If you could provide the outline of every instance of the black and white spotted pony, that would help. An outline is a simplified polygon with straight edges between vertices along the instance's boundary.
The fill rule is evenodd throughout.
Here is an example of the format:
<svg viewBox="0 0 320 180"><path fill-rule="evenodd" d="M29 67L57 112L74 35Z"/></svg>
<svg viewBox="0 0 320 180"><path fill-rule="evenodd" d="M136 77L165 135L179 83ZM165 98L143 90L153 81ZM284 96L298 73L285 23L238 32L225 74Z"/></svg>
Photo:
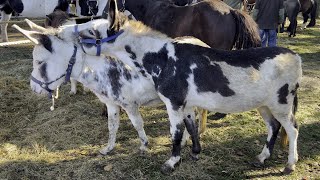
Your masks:
<svg viewBox="0 0 320 180"><path fill-rule="evenodd" d="M288 49L279 47L267 48L254 48L246 50L227 51L212 49L191 44L186 41L173 40L165 35L155 31L138 22L129 20L122 14L117 11L117 6L115 0L110 0L106 10L108 20L97 20L78 26L80 39L98 39L110 37L122 32L115 40L100 44L102 53L116 57L131 68L147 78L152 82L160 98L166 105L169 116L173 147L170 159L166 161L162 168L162 172L166 173L171 172L180 159L182 133L186 127L192 137L193 143L192 154L200 154L199 138L194 136L196 129L192 124L192 116L184 117L185 111L196 106L216 112L233 113L257 109L266 123L268 130L267 141L262 151L258 156L258 160L262 163L270 157L280 127L282 126L288 135L289 145L288 161L284 173L292 172L298 159L297 146L298 129L293 110L297 103L297 89L301 80L302 73L300 56ZM74 27L70 26L61 28L58 37L77 43L79 37L74 32ZM96 55L96 45L83 43L83 50L88 54Z"/></svg>

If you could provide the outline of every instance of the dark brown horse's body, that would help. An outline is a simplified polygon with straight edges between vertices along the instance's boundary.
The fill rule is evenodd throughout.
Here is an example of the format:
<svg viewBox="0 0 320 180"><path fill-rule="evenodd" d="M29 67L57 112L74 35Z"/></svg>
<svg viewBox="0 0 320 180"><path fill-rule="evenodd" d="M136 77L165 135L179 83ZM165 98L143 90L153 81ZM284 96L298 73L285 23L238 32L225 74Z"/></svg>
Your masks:
<svg viewBox="0 0 320 180"><path fill-rule="evenodd" d="M234 47L237 49L255 47L260 46L260 39L257 26L253 19L248 15L240 11L231 8L219 0L208 0L187 6L177 6L165 0L126 0L124 5L126 10L130 11L136 19L141 21L152 28L164 33L173 38L183 36L193 36L203 41L213 48L226 49L231 49ZM118 0L119 10L123 7L123 0Z"/></svg>

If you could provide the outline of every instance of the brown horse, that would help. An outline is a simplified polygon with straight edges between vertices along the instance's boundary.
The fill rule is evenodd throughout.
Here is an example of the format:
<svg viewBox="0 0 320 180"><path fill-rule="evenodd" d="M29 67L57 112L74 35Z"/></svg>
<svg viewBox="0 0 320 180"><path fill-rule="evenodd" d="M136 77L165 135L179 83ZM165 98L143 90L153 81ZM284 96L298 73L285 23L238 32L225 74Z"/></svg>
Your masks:
<svg viewBox="0 0 320 180"><path fill-rule="evenodd" d="M207 0L187 6L178 6L167 0L118 0L119 9L125 9L131 12L136 19L141 21L152 28L164 33L173 38L183 36L193 36L201 40L214 48L231 50L233 48L240 49L260 46L261 41L259 36L257 24L254 21L250 16L238 10L235 10L231 8L224 3L218 0Z"/></svg>

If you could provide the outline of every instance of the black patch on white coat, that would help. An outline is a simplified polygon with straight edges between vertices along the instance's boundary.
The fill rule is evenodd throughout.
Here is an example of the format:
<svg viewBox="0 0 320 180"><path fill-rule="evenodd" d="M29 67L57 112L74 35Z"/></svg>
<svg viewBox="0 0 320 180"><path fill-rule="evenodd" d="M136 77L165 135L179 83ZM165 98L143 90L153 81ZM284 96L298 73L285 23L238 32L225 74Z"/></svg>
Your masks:
<svg viewBox="0 0 320 180"><path fill-rule="evenodd" d="M290 86L287 84L284 85L279 89L277 93L278 93L278 102L281 104L285 104L289 103L287 101L287 97L289 93L288 87Z"/></svg>
<svg viewBox="0 0 320 180"><path fill-rule="evenodd" d="M174 60L168 56L167 44L165 44L158 52L154 53L146 53L143 59L143 66L146 70L148 74L158 74L157 70L161 69L161 72L159 76L154 76L152 77L155 84L155 88L162 94L170 100L174 110L177 110L185 104L185 99L187 92L188 88L188 84L187 79L190 73L191 73L190 69L187 64L181 63L181 67L179 72L174 75L174 69L176 65Z"/></svg>
<svg viewBox="0 0 320 180"><path fill-rule="evenodd" d="M45 80L43 81L48 81L47 72L47 63L43 63L39 68L39 70L40 76Z"/></svg>
<svg viewBox="0 0 320 180"><path fill-rule="evenodd" d="M181 141L183 136L184 128L183 124L177 124L175 133L174 133L173 137L173 141L172 156L177 157L175 156L180 156L181 148Z"/></svg>
<svg viewBox="0 0 320 180"><path fill-rule="evenodd" d="M270 154L272 154L275 142L277 138L278 133L281 126L281 125L277 120L273 118L269 123L270 127L271 125L272 131L272 135L269 141L266 142L266 146L269 150Z"/></svg>
<svg viewBox="0 0 320 180"><path fill-rule="evenodd" d="M189 114L184 120L185 125L188 132L191 136L192 142L192 152L195 154L199 154L201 150L200 142L199 141L199 137L198 128L195 122L191 117Z"/></svg>
<svg viewBox="0 0 320 180"><path fill-rule="evenodd" d="M11 14L13 11L13 10L8 4L5 4L1 9L0 7L0 11L4 11L6 15L7 14Z"/></svg>
<svg viewBox="0 0 320 180"><path fill-rule="evenodd" d="M110 78L110 83L112 88L112 92L114 96L115 94L115 98L118 98L121 93L121 89L122 85L120 82L121 73L119 71L117 64L117 63L119 63L114 60L110 60L110 67L107 73L109 80Z"/></svg>
<svg viewBox="0 0 320 180"><path fill-rule="evenodd" d="M134 53L129 45L126 45L125 47L126 53L127 51L130 55L130 58L133 60L137 59L136 58L136 54Z"/></svg>
<svg viewBox="0 0 320 180"><path fill-rule="evenodd" d="M38 42L39 40L40 44L42 44L48 51L52 53L53 52L52 43L51 39L47 36L42 34L40 36L39 34Z"/></svg>

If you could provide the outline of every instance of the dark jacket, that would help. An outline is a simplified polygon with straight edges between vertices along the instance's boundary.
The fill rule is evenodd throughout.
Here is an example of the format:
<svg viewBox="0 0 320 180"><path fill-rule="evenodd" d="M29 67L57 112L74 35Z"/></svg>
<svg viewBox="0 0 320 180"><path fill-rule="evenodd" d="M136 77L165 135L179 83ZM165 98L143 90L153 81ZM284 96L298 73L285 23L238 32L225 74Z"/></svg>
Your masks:
<svg viewBox="0 0 320 180"><path fill-rule="evenodd" d="M257 23L258 24L260 29L277 29L278 24L282 23L284 20L284 5L283 0L256 0L256 2L253 14L253 18Z"/></svg>

